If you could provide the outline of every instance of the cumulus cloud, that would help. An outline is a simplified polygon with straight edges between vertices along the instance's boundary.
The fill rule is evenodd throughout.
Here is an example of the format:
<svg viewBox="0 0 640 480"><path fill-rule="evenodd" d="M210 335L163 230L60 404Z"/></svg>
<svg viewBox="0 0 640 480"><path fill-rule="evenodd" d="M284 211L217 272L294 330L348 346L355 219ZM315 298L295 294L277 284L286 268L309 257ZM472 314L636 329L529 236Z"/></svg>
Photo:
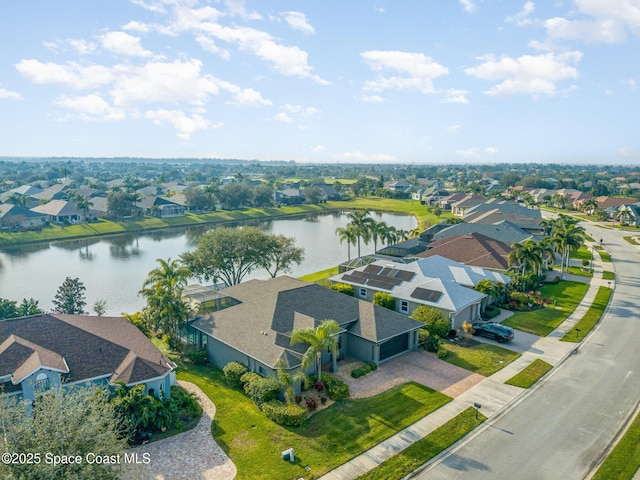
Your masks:
<svg viewBox="0 0 640 480"><path fill-rule="evenodd" d="M382 96L378 95L364 95L359 98L364 102L371 103L379 103L384 102L384 98Z"/></svg>
<svg viewBox="0 0 640 480"><path fill-rule="evenodd" d="M306 34L315 34L315 29L308 21L305 14L301 12L290 11L281 13L281 14L285 21L292 29L300 31Z"/></svg>
<svg viewBox="0 0 640 480"><path fill-rule="evenodd" d="M613 3L609 0L574 0L577 11L570 19L562 17L556 17L546 20L544 24L550 40L578 40L588 43L618 43L624 40L629 32L636 36L640 36L640 6L637 0L617 0Z"/></svg>
<svg viewBox="0 0 640 480"><path fill-rule="evenodd" d="M88 41L84 39L63 39L65 40L49 41L44 42L44 46L48 49L56 53L65 50L70 49L82 55L87 55L95 52L97 48L96 43Z"/></svg>
<svg viewBox="0 0 640 480"><path fill-rule="evenodd" d="M468 104L469 102L466 95L469 95L469 91L456 89L449 89L444 91L445 95L444 103L451 103Z"/></svg>
<svg viewBox="0 0 640 480"><path fill-rule="evenodd" d="M455 134L458 133L461 127L462 126L455 124L457 125L451 125L446 128L447 132L451 134Z"/></svg>
<svg viewBox="0 0 640 480"><path fill-rule="evenodd" d="M156 110L150 110L145 113L144 117L150 120L157 125L164 125L168 124L174 127L178 132L177 136L184 140L189 140L191 135L199 131L213 129L222 127L222 123L213 124L197 112L189 116L183 111L179 109L170 110L164 109L158 109Z"/></svg>
<svg viewBox="0 0 640 480"><path fill-rule="evenodd" d="M365 82L364 87L365 91L376 92L382 92L386 90L415 90L426 94L435 92L432 82L433 79L439 76L448 74L448 69L421 53L397 51L366 51L360 55L373 72L391 71L392 76L380 76L374 80ZM400 75L393 75L395 73Z"/></svg>
<svg viewBox="0 0 640 480"><path fill-rule="evenodd" d="M313 148L312 152L315 154L318 154L324 152L326 149L326 147L322 145L317 145L317 146Z"/></svg>
<svg viewBox="0 0 640 480"><path fill-rule="evenodd" d="M1 87L0 88L0 100L19 100L23 98L19 93L10 91Z"/></svg>
<svg viewBox="0 0 640 480"><path fill-rule="evenodd" d="M521 11L511 16L505 17L505 22L510 23L516 24L518 26L523 26L528 25L532 23L532 20L528 17L535 11L535 4L531 1L527 1L524 5Z"/></svg>
<svg viewBox="0 0 640 480"><path fill-rule="evenodd" d="M24 77L37 84L62 84L74 89L84 89L101 87L110 83L114 80L114 76L110 68L99 65L84 65L74 62L69 62L65 64L59 64L50 62L44 63L34 59L25 59L16 64L16 68Z"/></svg>
<svg viewBox="0 0 640 480"><path fill-rule="evenodd" d="M152 55L150 51L143 48L140 43L140 38L133 36L121 31L115 31L103 34L99 38L103 48L117 54L138 57L148 57Z"/></svg>
<svg viewBox="0 0 640 480"><path fill-rule="evenodd" d="M84 96L68 96L64 95L55 100L53 103L72 112L71 116L79 118L83 120L91 121L98 120L123 120L127 115L120 109L111 107L100 95L91 94Z"/></svg>
<svg viewBox="0 0 640 480"><path fill-rule="evenodd" d="M619 157L627 159L636 159L640 158L640 150L635 149L627 147L622 147L624 148L619 149L618 154Z"/></svg>
<svg viewBox="0 0 640 480"><path fill-rule="evenodd" d="M290 117L287 113L283 112L280 112L274 116L274 120L284 123L292 123L294 119Z"/></svg>
<svg viewBox="0 0 640 480"><path fill-rule="evenodd" d="M122 30L133 31L141 33L147 33L151 31L151 26L145 23L136 21L130 21L121 27Z"/></svg>
<svg viewBox="0 0 640 480"><path fill-rule="evenodd" d="M459 0L459 3L463 8L466 13L471 14L475 13L477 11L477 7L472 0Z"/></svg>
<svg viewBox="0 0 640 480"><path fill-rule="evenodd" d="M332 157L339 160L356 163L386 163L395 161L396 159L394 156L382 153L372 154L364 153L360 151L353 151L351 152L346 152L337 154L333 154Z"/></svg>
<svg viewBox="0 0 640 480"><path fill-rule="evenodd" d="M582 59L582 53L578 51L572 51L558 54L551 53L536 55L526 55L516 58L504 56L499 59L492 55L488 55L477 58L481 63L476 67L465 69L465 73L479 79L499 82L484 93L496 96L506 96L518 94L543 95L555 95L557 91L557 83L569 79L576 79L580 76L578 71L574 66Z"/></svg>
<svg viewBox="0 0 640 480"><path fill-rule="evenodd" d="M474 148L456 150L457 154L467 159L479 159L483 157L483 154L494 155L497 151L497 149L493 147L484 147L486 148L472 147Z"/></svg>
<svg viewBox="0 0 640 480"><path fill-rule="evenodd" d="M196 37L196 40L203 49L204 50L217 55L226 60L230 60L230 52L227 50L220 47L216 44L214 40L204 35L200 35Z"/></svg>

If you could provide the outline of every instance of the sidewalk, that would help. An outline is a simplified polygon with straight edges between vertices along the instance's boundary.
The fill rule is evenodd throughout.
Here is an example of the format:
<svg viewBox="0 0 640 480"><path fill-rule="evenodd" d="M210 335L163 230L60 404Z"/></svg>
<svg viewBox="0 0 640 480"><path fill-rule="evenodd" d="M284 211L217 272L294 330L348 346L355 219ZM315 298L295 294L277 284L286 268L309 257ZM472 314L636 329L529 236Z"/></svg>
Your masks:
<svg viewBox="0 0 640 480"><path fill-rule="evenodd" d="M504 384L504 382L527 367L530 363L539 358L554 366L558 365L572 353L579 345L571 342L562 342L558 340L571 330L584 315L591 305L600 286L613 286L613 283L602 279L602 264L598 257L593 263L594 273L589 288L578 307L559 327L546 337L542 337L517 359L502 369L471 388L447 404L367 451L321 477L322 480L352 480L372 469L430 433L475 403L482 405L481 411L489 420L504 411L518 399L527 394L528 390Z"/></svg>

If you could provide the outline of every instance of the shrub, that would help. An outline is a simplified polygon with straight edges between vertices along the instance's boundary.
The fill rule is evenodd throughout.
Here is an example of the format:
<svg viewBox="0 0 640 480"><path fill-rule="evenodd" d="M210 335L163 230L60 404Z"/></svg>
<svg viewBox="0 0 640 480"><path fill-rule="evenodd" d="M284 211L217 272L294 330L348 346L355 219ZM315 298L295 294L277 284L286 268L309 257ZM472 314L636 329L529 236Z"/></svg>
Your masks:
<svg viewBox="0 0 640 480"><path fill-rule="evenodd" d="M195 345L189 345L183 350L181 355L183 360L187 363L195 365L205 365L208 360L207 352L205 348L200 348Z"/></svg>
<svg viewBox="0 0 640 480"><path fill-rule="evenodd" d="M376 371L378 367L378 365L374 362L371 361L366 364L370 367L371 371Z"/></svg>
<svg viewBox="0 0 640 480"><path fill-rule="evenodd" d="M341 380L335 377L324 374L323 378L326 391L329 398L335 401L344 399L349 396L349 388L347 384Z"/></svg>
<svg viewBox="0 0 640 480"><path fill-rule="evenodd" d="M198 416L202 413L202 409L198 403L195 394L188 392L182 388L177 386L171 386L171 401L180 412L180 417L184 420Z"/></svg>
<svg viewBox="0 0 640 480"><path fill-rule="evenodd" d="M440 338L434 335L429 335L429 336L424 343L424 347L426 351L433 352L437 352L439 349L441 344L440 343Z"/></svg>
<svg viewBox="0 0 640 480"><path fill-rule="evenodd" d="M329 288L340 293L347 294L345 295L353 296L354 294L353 286L348 284L342 283L333 283L335 284L331 284Z"/></svg>
<svg viewBox="0 0 640 480"><path fill-rule="evenodd" d="M443 359L447 356L448 352L449 351L445 348L439 348L437 351L437 356L439 359Z"/></svg>
<svg viewBox="0 0 640 480"><path fill-rule="evenodd" d="M484 311L482 315L482 317L488 320L494 318L500 314L500 309L492 306L487 306Z"/></svg>
<svg viewBox="0 0 640 480"><path fill-rule="evenodd" d="M320 399L322 405L325 405L327 401L327 398L323 396L321 396Z"/></svg>
<svg viewBox="0 0 640 480"><path fill-rule="evenodd" d="M396 299L390 294L385 292L375 292L372 303L381 306L390 310L395 310L396 303Z"/></svg>
<svg viewBox="0 0 640 480"><path fill-rule="evenodd" d="M307 417L307 411L302 407L298 405L287 405L278 400L272 400L262 405L262 410L269 419L280 425L291 426L299 426L303 424Z"/></svg>
<svg viewBox="0 0 640 480"><path fill-rule="evenodd" d="M246 366L238 362L230 362L224 366L223 370L225 377L233 386L240 387L242 386L241 377L246 374L248 370Z"/></svg>
<svg viewBox="0 0 640 480"><path fill-rule="evenodd" d="M351 376L354 378L359 378L371 372L371 367L369 364L365 364L361 366L356 368L351 371Z"/></svg>
<svg viewBox="0 0 640 480"><path fill-rule="evenodd" d="M318 381L314 383L314 387L318 392L322 392L323 391L325 387L323 383L324 382Z"/></svg>
<svg viewBox="0 0 640 480"><path fill-rule="evenodd" d="M444 337L450 329L451 323L448 317L442 310L432 307L421 305L415 309L410 318L423 322L427 331L428 331L435 336Z"/></svg>
<svg viewBox="0 0 640 480"><path fill-rule="evenodd" d="M427 329L425 328L421 328L418 333L419 333L419 342L422 346L426 342L430 335Z"/></svg>
<svg viewBox="0 0 640 480"><path fill-rule="evenodd" d="M245 393L259 406L266 402L267 402L276 398L279 392L281 387L277 379L270 377L264 377L252 372L250 372L243 375L240 380L242 382Z"/></svg>
<svg viewBox="0 0 640 480"><path fill-rule="evenodd" d="M309 411L313 411L316 410L317 406L317 402L313 398L309 397L305 397L305 402Z"/></svg>

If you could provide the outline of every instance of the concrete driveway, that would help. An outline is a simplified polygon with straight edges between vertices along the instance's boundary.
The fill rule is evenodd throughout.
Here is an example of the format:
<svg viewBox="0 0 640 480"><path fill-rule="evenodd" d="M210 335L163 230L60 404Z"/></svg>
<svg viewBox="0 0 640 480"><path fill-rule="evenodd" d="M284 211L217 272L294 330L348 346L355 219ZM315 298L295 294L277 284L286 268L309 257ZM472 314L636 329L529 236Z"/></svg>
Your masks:
<svg viewBox="0 0 640 480"><path fill-rule="evenodd" d="M479 342L491 344L521 353L532 350L533 344L539 340L540 336L514 329L514 338L511 342L505 343L500 343L493 339L481 336L473 336L473 339Z"/></svg>

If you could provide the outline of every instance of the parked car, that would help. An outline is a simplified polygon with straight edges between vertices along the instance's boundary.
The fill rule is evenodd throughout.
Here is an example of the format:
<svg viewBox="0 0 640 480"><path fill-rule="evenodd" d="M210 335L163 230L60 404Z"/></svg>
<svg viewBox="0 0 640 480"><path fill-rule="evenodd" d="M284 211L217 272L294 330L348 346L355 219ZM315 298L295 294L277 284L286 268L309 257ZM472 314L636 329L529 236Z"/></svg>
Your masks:
<svg viewBox="0 0 640 480"><path fill-rule="evenodd" d="M511 341L514 337L514 330L504 325L497 323L474 323L473 326L474 331L473 335L479 335L495 339L500 343Z"/></svg>

